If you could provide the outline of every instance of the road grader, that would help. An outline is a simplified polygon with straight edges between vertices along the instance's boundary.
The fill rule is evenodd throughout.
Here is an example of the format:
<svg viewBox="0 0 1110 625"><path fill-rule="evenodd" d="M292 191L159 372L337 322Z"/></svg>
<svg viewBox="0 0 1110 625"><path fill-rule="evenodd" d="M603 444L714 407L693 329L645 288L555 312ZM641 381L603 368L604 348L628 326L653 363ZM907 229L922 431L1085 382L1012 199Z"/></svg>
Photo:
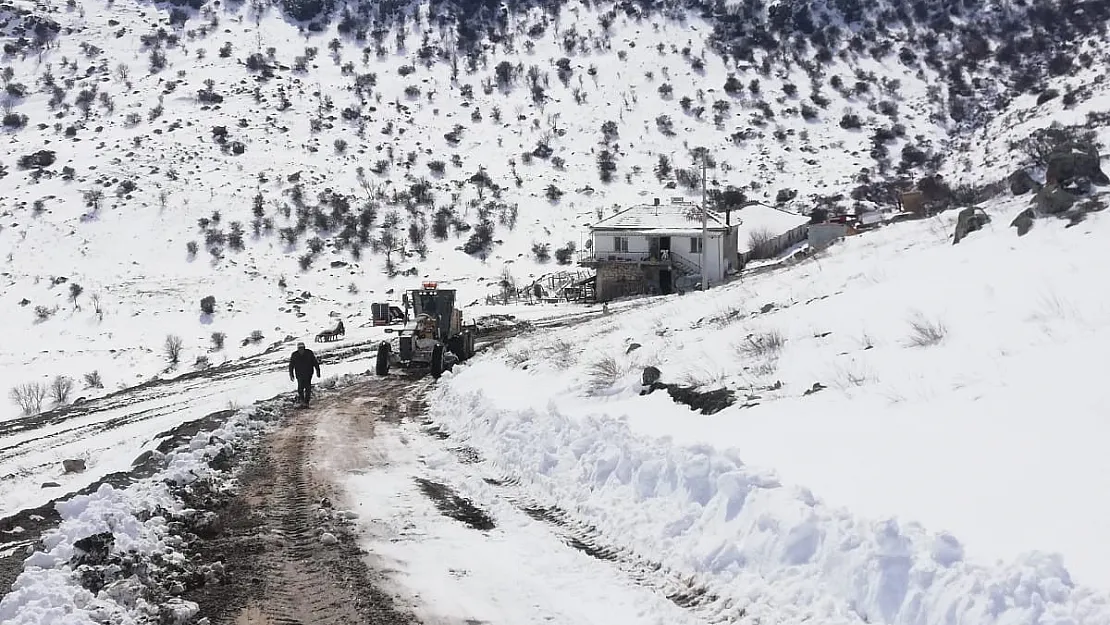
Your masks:
<svg viewBox="0 0 1110 625"><path fill-rule="evenodd" d="M407 291L412 310L412 320L401 329L387 328L386 332L396 336L379 344L376 354L376 375L386 376L391 367L428 367L432 375L437 378L456 364L472 357L475 352L476 325L463 325L462 313L456 306L456 291L452 289L439 289L437 282L423 282L422 288Z"/></svg>

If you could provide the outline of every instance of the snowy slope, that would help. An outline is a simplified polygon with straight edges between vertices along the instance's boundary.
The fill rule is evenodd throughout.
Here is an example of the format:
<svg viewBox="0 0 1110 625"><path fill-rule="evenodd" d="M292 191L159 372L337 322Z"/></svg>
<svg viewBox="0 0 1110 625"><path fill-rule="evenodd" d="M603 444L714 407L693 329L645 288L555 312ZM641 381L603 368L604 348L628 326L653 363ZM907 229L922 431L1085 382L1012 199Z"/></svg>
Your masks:
<svg viewBox="0 0 1110 625"><path fill-rule="evenodd" d="M507 345L500 357L467 366L439 390L434 416L512 475L531 480L533 491L643 553L668 554L667 564L729 585L748 612L795 610L798 618L898 623L1110 623L1110 555L1103 539L1109 465L1101 444L1108 434L1100 363L1110 345L1110 300L1105 289L1091 288L1106 261L1107 220L1101 213L1070 229L1061 221L1042 222L1020 239L1007 224L1028 202L1015 198L986 205L994 223L953 247L949 238L956 215L896 225L851 238L809 261L708 292L666 297L640 309ZM647 364L659 367L665 382L733 390L737 403L708 417L672 401L664 390L641 397L640 372Z"/></svg>
<svg viewBox="0 0 1110 625"><path fill-rule="evenodd" d="M712 184L742 187L769 202L783 189L806 194L843 191L871 161L869 133L836 125L849 108L861 114L866 128L883 126L885 117L866 112L881 100L905 99L895 114L906 138L891 138L892 154L911 136L933 143L943 137L922 94L932 72L854 54L829 61L823 71L848 81L857 70L899 82L847 97L830 90L826 109L808 122L797 113L804 97L787 89L810 81L805 69L791 64L768 74L730 67L708 48L709 24L692 14L638 18L619 13L604 31L605 8L569 3L555 17L538 9L511 14L507 40L486 46L478 57L456 58L458 79L452 80L453 31L429 25L427 4L375 43L354 41L329 24L318 33L300 29L274 8L243 6L186 11L185 26L170 24L168 8L123 0L106 12L95 2L48 10L67 31L44 53L10 57L9 104L26 125L5 130L8 169L0 184L5 200L0 241L4 316L11 338L0 350L0 365L7 380L40 381L98 371L108 390L160 375L168 368L162 345L169 333L181 337L185 348L174 375L203 355L213 362L258 352L265 344L239 344L255 330L267 339L323 329L338 315L357 320L370 300L391 297L425 277L464 290L466 303L496 291L505 271L517 281L561 268L552 260L537 262L532 246L583 247L586 225L613 208L644 197L682 195L673 173L654 173L663 155L675 170L694 166L693 147L708 148L715 163ZM484 220L492 225L491 245L472 254L459 251ZM43 171L22 168L14 162L41 149L53 150L57 161ZM614 155L617 167L611 182L600 182L597 159L603 149ZM745 90L730 96L722 88L735 70ZM215 296L215 315L201 315L199 301ZM305 270L299 265L317 239L322 247ZM228 348L214 351L210 334L226 333ZM753 127L768 105L780 114ZM415 275L385 275L390 240L393 271ZM235 250L233 222L242 230L242 250ZM252 53L271 69L249 69ZM548 156L530 156L541 143L551 148ZM73 283L84 290L73 302L68 295ZM604 122L613 122L616 134L606 139ZM493 188L472 178L484 170ZM152 60L160 54L166 65L155 72ZM347 243L343 222L354 225Z"/></svg>

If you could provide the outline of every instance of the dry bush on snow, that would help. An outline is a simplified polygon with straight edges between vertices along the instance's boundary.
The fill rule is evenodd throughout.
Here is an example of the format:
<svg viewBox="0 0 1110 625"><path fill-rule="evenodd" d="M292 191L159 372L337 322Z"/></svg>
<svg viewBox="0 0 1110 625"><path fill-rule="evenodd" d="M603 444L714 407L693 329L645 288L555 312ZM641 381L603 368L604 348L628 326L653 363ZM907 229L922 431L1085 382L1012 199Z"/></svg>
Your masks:
<svg viewBox="0 0 1110 625"><path fill-rule="evenodd" d="M13 387L10 391L10 397L13 402L17 404L25 415L34 415L41 412L42 403L47 394L47 385L41 382L32 382Z"/></svg>
<svg viewBox="0 0 1110 625"><path fill-rule="evenodd" d="M103 388L103 382L101 376L98 371L95 370L84 374L83 379L87 388L91 388L98 389Z"/></svg>
<svg viewBox="0 0 1110 625"><path fill-rule="evenodd" d="M588 381L588 386L591 392L595 393L611 386L617 382L628 370L612 356L605 356L590 364L587 369Z"/></svg>
<svg viewBox="0 0 1110 625"><path fill-rule="evenodd" d="M67 376L58 375L52 381L50 387L50 394L55 403L60 405L68 402L69 396L72 391L74 384L73 379Z"/></svg>
<svg viewBox="0 0 1110 625"><path fill-rule="evenodd" d="M1067 320L1074 320L1079 314L1079 310L1070 299L1063 298L1053 290L1041 295L1038 299L1036 308L1029 318L1035 321L1045 322Z"/></svg>
<svg viewBox="0 0 1110 625"><path fill-rule="evenodd" d="M723 310L709 320L718 328L724 328L747 317L742 306L732 306Z"/></svg>
<svg viewBox="0 0 1110 625"><path fill-rule="evenodd" d="M851 388L856 387L861 387L874 379L868 368L854 361L846 364L839 364L835 366L833 374L833 383L835 387L842 391L846 391Z"/></svg>
<svg viewBox="0 0 1110 625"><path fill-rule="evenodd" d="M576 361L572 343L564 339L558 339L548 347L548 358L556 368L564 369L572 365Z"/></svg>
<svg viewBox="0 0 1110 625"><path fill-rule="evenodd" d="M917 315L911 322L911 332L908 340L910 345L916 347L926 347L938 344L944 339L947 333L947 329L943 323L938 321L928 319L921 315Z"/></svg>
<svg viewBox="0 0 1110 625"><path fill-rule="evenodd" d="M180 357L183 347L183 341L179 336L173 335L167 335L163 346L164 352L171 364L176 364L180 361Z"/></svg>
<svg viewBox="0 0 1110 625"><path fill-rule="evenodd" d="M223 349L225 343L226 337L226 333L218 331L212 333L211 337L211 341L214 349L217 350Z"/></svg>
<svg viewBox="0 0 1110 625"><path fill-rule="evenodd" d="M785 338L777 329L764 332L750 334L737 344L737 349L745 356L751 358L777 358L785 344Z"/></svg>

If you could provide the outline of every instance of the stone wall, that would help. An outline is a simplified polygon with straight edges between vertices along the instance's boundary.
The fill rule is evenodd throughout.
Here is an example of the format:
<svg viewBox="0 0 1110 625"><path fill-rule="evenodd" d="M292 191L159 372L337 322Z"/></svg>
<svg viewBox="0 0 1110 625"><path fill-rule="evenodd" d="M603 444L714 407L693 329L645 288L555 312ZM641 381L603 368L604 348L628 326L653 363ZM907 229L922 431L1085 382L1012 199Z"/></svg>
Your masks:
<svg viewBox="0 0 1110 625"><path fill-rule="evenodd" d="M601 263L597 268L596 275L597 279L596 290L597 301L602 302L625 296L645 294L648 290L649 282L644 270L636 263Z"/></svg>

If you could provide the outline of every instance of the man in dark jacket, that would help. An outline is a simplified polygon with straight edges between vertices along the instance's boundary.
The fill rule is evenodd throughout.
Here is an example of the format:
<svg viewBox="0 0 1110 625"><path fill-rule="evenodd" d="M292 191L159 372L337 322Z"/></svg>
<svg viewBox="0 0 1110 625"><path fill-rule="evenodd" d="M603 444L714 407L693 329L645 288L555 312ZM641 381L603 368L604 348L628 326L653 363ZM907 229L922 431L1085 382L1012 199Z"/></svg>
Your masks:
<svg viewBox="0 0 1110 625"><path fill-rule="evenodd" d="M313 352L305 347L304 343L300 342L297 349L291 356L288 369L291 382L295 378L298 384L297 397L307 408L311 395L311 381L314 370L317 377L321 376L319 362Z"/></svg>

